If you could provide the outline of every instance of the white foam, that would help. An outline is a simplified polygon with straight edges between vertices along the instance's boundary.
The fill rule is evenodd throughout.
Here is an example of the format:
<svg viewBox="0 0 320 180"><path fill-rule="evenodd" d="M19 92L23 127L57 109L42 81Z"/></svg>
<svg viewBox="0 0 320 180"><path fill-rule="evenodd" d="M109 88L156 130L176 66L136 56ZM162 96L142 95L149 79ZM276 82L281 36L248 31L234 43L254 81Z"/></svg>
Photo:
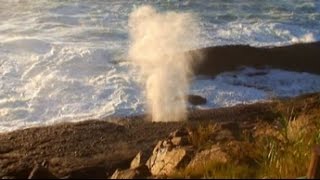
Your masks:
<svg viewBox="0 0 320 180"><path fill-rule="evenodd" d="M142 89L135 82L138 77L137 69L123 58L128 48L128 15L134 7L146 3L142 1L81 1L77 0L69 1L0 0L0 132L11 131L16 129L68 121L79 121L90 118L97 118L113 115L130 115L144 112L145 97ZM258 5L251 1L242 1L236 4L228 2L214 1L172 1L168 2L148 1L147 4L152 4L161 10L191 11L199 15L202 23L201 46L232 44L248 44L256 46L291 44L298 42L307 42L319 40L320 35L319 10L320 6L312 2L302 5L296 4L289 1L274 3L263 3ZM300 73L277 70L266 70L265 75L249 76L259 70L247 68L240 71L221 74L215 78L200 79L196 78L191 87L190 93L202 95L208 99L208 104L196 108L221 107L267 100L275 96L294 96L303 93L320 91L319 76L306 73ZM279 9L279 5L287 7L288 11ZM303 13L290 13L296 10ZM240 6L244 8L234 8Z"/></svg>
<svg viewBox="0 0 320 180"><path fill-rule="evenodd" d="M302 36L298 38L297 37L293 37L291 41L294 43L302 43L315 42L316 40L316 38L314 34L312 33L309 33L305 34Z"/></svg>
<svg viewBox="0 0 320 180"><path fill-rule="evenodd" d="M209 100L207 104L198 108L229 107L238 104L242 104L253 103L259 101L267 101L273 98L280 97L292 97L306 93L319 92L320 88L320 76L307 73L302 73L287 71L276 69L266 69L262 70L248 67L241 70L232 72L226 72L219 75L213 79L204 78L200 79L196 78L189 93L203 96Z"/></svg>

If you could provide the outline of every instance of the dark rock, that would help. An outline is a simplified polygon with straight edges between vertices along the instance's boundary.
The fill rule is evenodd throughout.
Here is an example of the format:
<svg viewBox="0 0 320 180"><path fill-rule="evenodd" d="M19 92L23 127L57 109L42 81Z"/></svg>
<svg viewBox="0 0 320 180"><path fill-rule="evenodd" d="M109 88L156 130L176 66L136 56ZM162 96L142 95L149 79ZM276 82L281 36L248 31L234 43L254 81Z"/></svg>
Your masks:
<svg viewBox="0 0 320 180"><path fill-rule="evenodd" d="M114 172L113 168L111 169L107 169L103 166L102 165L100 166L93 166L85 167L73 170L67 175L70 179L89 179L91 178L96 179L100 179L110 176L111 173ZM120 164L116 165L114 166L116 167L122 167L122 165ZM114 169L116 169L115 167Z"/></svg>
<svg viewBox="0 0 320 180"><path fill-rule="evenodd" d="M182 136L184 137L173 137L171 140L172 144L176 146L182 146L189 145L190 143L189 138L186 136Z"/></svg>
<svg viewBox="0 0 320 180"><path fill-rule="evenodd" d="M188 102L193 105L202 105L207 103L207 102L206 98L202 97L198 95L188 95Z"/></svg>
<svg viewBox="0 0 320 180"><path fill-rule="evenodd" d="M0 179L18 179L16 177L12 176L4 176Z"/></svg>
<svg viewBox="0 0 320 180"><path fill-rule="evenodd" d="M191 132L186 128L181 128L177 130L171 133L170 132L169 138L177 137L188 136Z"/></svg>
<svg viewBox="0 0 320 180"><path fill-rule="evenodd" d="M7 172L6 170L5 172L6 168L4 167L8 166L6 167L10 167L8 164L5 166L1 166L1 163L5 162L9 162L5 160L7 159L5 158L0 158L0 178L1 176L10 177L14 177L17 179L27 179L28 177L28 176L32 170L32 164L29 165L27 161L20 160L16 163L18 164L12 165L10 169L8 168L7 168Z"/></svg>
<svg viewBox="0 0 320 180"><path fill-rule="evenodd" d="M285 46L263 47L254 47L246 45L232 45L209 47L191 51L189 53L193 56L195 60L201 58L200 63L194 65L193 70L196 75L207 75L214 76L223 72L236 70L242 66L247 66L261 69L267 66L272 68L281 69L292 71L313 73L316 74L320 74L320 65L318 59L320 59L320 42L312 42L310 43L302 43ZM195 56L200 53L203 56Z"/></svg>
<svg viewBox="0 0 320 180"><path fill-rule="evenodd" d="M135 169L137 173L137 176L135 177L139 178L143 178L150 177L151 175L150 171L146 165L144 164L136 168Z"/></svg>
<svg viewBox="0 0 320 180"><path fill-rule="evenodd" d="M47 168L42 165L36 164L32 171L31 172L28 177L28 179L58 179L57 177L50 172Z"/></svg>

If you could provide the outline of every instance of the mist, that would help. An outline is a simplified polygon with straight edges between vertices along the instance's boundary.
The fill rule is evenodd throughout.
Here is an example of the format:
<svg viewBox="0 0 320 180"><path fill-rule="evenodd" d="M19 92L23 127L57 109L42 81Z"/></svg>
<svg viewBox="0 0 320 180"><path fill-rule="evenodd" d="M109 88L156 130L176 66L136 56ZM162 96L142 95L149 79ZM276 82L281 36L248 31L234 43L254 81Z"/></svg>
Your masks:
<svg viewBox="0 0 320 180"><path fill-rule="evenodd" d="M187 115L187 93L189 88L190 78L192 75L192 65L197 61L185 52L193 48L198 43L200 30L197 17L191 13L181 13L169 11L167 12L159 12L151 6L141 6L134 10L129 17L129 31L131 43L128 54L128 58L134 62L139 68L141 77L140 82L146 90L147 109L152 116L152 121L157 122L182 121L186 119Z"/></svg>

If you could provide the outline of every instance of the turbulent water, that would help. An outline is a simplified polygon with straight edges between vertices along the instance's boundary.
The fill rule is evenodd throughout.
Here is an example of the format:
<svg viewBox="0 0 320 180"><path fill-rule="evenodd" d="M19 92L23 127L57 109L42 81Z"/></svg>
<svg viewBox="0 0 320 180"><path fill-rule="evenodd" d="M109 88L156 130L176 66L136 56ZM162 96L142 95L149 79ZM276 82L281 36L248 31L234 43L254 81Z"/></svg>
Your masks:
<svg viewBox="0 0 320 180"><path fill-rule="evenodd" d="M128 24L128 16L136 8L143 4L152 5L160 11L173 10L179 12L191 12L197 14L201 21L201 44L194 44L195 48L217 45L234 44L249 44L253 46L280 45L320 40L320 1L275 0L265 1L239 0L230 1L222 0L209 1L201 0L178 1L168 0L149 1L95 0L0 0L0 132L38 125L44 125L66 121L78 121L90 118L98 118L113 115L130 115L145 112L145 99L141 87L136 83L137 70L126 58L129 45ZM302 93L320 91L320 76L304 73L291 72L274 69L265 71L265 75L255 76L247 76L256 69L247 68L236 72L226 72L214 78L197 77L191 86L190 93L202 95L208 98L208 104L199 108L231 106L240 103L250 103L271 98L277 96L295 96Z"/></svg>

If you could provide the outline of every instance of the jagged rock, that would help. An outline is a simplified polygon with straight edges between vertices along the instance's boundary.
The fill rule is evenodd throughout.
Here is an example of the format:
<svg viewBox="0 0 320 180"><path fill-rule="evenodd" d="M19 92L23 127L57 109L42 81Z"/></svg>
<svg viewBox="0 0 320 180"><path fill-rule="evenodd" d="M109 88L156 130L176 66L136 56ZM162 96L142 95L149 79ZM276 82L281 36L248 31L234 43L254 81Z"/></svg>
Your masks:
<svg viewBox="0 0 320 180"><path fill-rule="evenodd" d="M163 175L168 175L174 170L177 168L184 167L188 164L190 160L193 153L193 151L191 147L178 147L171 149L162 145L162 141L160 141L155 148L152 155L148 160L146 164L149 169L150 169L151 174L156 176Z"/></svg>
<svg viewBox="0 0 320 180"><path fill-rule="evenodd" d="M113 174L110 179L133 179L136 175L136 173L134 169L121 170L117 169Z"/></svg>
<svg viewBox="0 0 320 180"><path fill-rule="evenodd" d="M176 146L182 146L189 145L190 143L190 142L187 136L182 136L184 137L173 137L171 140L172 144Z"/></svg>
<svg viewBox="0 0 320 180"><path fill-rule="evenodd" d="M145 165L146 161L148 160L148 156L146 156L146 154L140 151L131 162L130 167L130 169L134 169L138 168L143 165Z"/></svg>
<svg viewBox="0 0 320 180"><path fill-rule="evenodd" d="M49 171L48 168L47 168L42 165L36 164L35 166L30 173L28 177L28 179L59 179Z"/></svg>
<svg viewBox="0 0 320 180"><path fill-rule="evenodd" d="M190 104L195 105L199 105L206 104L207 102L206 98L202 97L198 95L188 95L188 100Z"/></svg>
<svg viewBox="0 0 320 180"><path fill-rule="evenodd" d="M183 128L179 129L171 133L170 133L169 137L171 138L176 137L188 136L191 132L186 128Z"/></svg>
<svg viewBox="0 0 320 180"><path fill-rule="evenodd" d="M149 177L151 175L149 170L146 165L142 165L134 169L130 169L122 170L117 169L110 178L111 179L139 179Z"/></svg>
<svg viewBox="0 0 320 180"><path fill-rule="evenodd" d="M147 159L146 155L142 152L140 151L131 162L130 164L130 168L125 170L123 170L117 169L110 178L113 179L130 179L145 178L151 175L151 174L148 168L145 164L147 160ZM160 146L161 144L157 145Z"/></svg>
<svg viewBox="0 0 320 180"><path fill-rule="evenodd" d="M137 178L145 178L151 176L150 170L148 168L145 164L142 165L136 168L135 169L137 173Z"/></svg>
<svg viewBox="0 0 320 180"><path fill-rule="evenodd" d="M220 163L227 163L229 158L227 153L224 152L219 146L215 145L212 145L210 149L204 150L196 154L192 159L188 165L187 168L193 168L199 166L205 166L206 164L207 163L212 161Z"/></svg>
<svg viewBox="0 0 320 180"><path fill-rule="evenodd" d="M173 145L171 141L169 140L164 140L162 144L164 147L172 148Z"/></svg>

